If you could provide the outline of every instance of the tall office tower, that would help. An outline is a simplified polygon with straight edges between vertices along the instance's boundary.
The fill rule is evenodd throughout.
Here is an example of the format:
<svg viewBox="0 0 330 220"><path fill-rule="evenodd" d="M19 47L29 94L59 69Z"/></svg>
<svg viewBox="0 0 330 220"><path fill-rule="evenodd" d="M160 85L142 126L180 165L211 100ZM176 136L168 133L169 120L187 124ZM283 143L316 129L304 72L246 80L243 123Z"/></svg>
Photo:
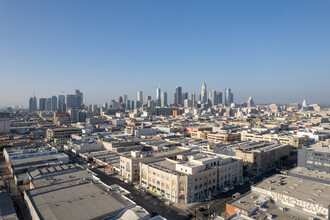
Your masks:
<svg viewBox="0 0 330 220"><path fill-rule="evenodd" d="M197 97L197 102L201 102L201 94L198 94Z"/></svg>
<svg viewBox="0 0 330 220"><path fill-rule="evenodd" d="M189 98L191 101L191 105L194 106L195 106L196 102L196 95L194 93L190 93Z"/></svg>
<svg viewBox="0 0 330 220"><path fill-rule="evenodd" d="M111 100L111 104L110 104L112 109L117 107L116 101L115 100Z"/></svg>
<svg viewBox="0 0 330 220"><path fill-rule="evenodd" d="M34 97L30 97L29 102L29 111L32 112L37 111L37 99L34 95Z"/></svg>
<svg viewBox="0 0 330 220"><path fill-rule="evenodd" d="M216 103L218 104L222 104L222 92L216 92L216 101L217 99Z"/></svg>
<svg viewBox="0 0 330 220"><path fill-rule="evenodd" d="M67 108L78 108L79 106L78 102L78 98L77 95L69 95L68 93L67 98Z"/></svg>
<svg viewBox="0 0 330 220"><path fill-rule="evenodd" d="M202 86L201 95L201 99L202 103L206 103L207 101L207 92L206 83L203 83Z"/></svg>
<svg viewBox="0 0 330 220"><path fill-rule="evenodd" d="M137 100L135 100L134 105L135 109L137 109L141 107L141 102Z"/></svg>
<svg viewBox="0 0 330 220"><path fill-rule="evenodd" d="M45 105L46 99L44 98L40 98L39 101L39 111L45 111Z"/></svg>
<svg viewBox="0 0 330 220"><path fill-rule="evenodd" d="M148 108L153 107L157 106L156 105L156 102L153 100L148 100L147 106Z"/></svg>
<svg viewBox="0 0 330 220"><path fill-rule="evenodd" d="M302 103L302 107L307 107L307 103L305 99L304 99Z"/></svg>
<svg viewBox="0 0 330 220"><path fill-rule="evenodd" d="M166 107L168 105L167 102L167 92L162 92L161 97L161 107Z"/></svg>
<svg viewBox="0 0 330 220"><path fill-rule="evenodd" d="M126 95L122 96L124 97L123 100L123 101L126 105L127 99L128 101L128 96Z"/></svg>
<svg viewBox="0 0 330 220"><path fill-rule="evenodd" d="M151 100L151 96L146 96L145 104L149 105L148 104L148 100L149 102Z"/></svg>
<svg viewBox="0 0 330 220"><path fill-rule="evenodd" d="M187 108L191 107L192 105L191 104L191 100L187 99L185 99L184 102L184 107Z"/></svg>
<svg viewBox="0 0 330 220"><path fill-rule="evenodd" d="M64 112L66 111L65 100L65 96L63 95L59 95L58 98L58 111L60 112Z"/></svg>
<svg viewBox="0 0 330 220"><path fill-rule="evenodd" d="M140 101L138 102L143 103L143 95L142 91L138 91L137 94L137 101Z"/></svg>
<svg viewBox="0 0 330 220"><path fill-rule="evenodd" d="M253 107L255 105L253 100L252 96L250 96L247 101L247 107Z"/></svg>
<svg viewBox="0 0 330 220"><path fill-rule="evenodd" d="M81 92L77 89L75 91L77 98L77 107L79 108L83 108L83 93Z"/></svg>
<svg viewBox="0 0 330 220"><path fill-rule="evenodd" d="M51 98L47 98L45 102L45 111L51 111L51 107L52 99Z"/></svg>
<svg viewBox="0 0 330 220"><path fill-rule="evenodd" d="M103 103L103 107L106 111L108 108L108 103L106 102Z"/></svg>
<svg viewBox="0 0 330 220"><path fill-rule="evenodd" d="M158 86L156 90L156 106L160 106L161 104L161 88Z"/></svg>
<svg viewBox="0 0 330 220"><path fill-rule="evenodd" d="M230 106L232 102L233 103L234 101L234 97L232 93L231 94L231 90L230 88L226 88L225 91L225 106Z"/></svg>
<svg viewBox="0 0 330 220"><path fill-rule="evenodd" d="M213 106L217 105L216 92L215 90L211 90L209 93L209 99L212 106Z"/></svg>
<svg viewBox="0 0 330 220"><path fill-rule="evenodd" d="M174 103L177 107L178 106L183 104L182 97L182 87L177 86L176 89L176 91L174 99Z"/></svg>
<svg viewBox="0 0 330 220"><path fill-rule="evenodd" d="M56 110L57 112L57 96L52 96L51 99L51 110L55 112Z"/></svg>
<svg viewBox="0 0 330 220"><path fill-rule="evenodd" d="M118 98L118 102L119 106L123 101L123 99L120 95Z"/></svg>
<svg viewBox="0 0 330 220"><path fill-rule="evenodd" d="M126 100L125 104L126 102L126 109L130 109L131 105L130 107L130 100Z"/></svg>
<svg viewBox="0 0 330 220"><path fill-rule="evenodd" d="M98 113L99 111L99 106L95 104L93 105L92 106L92 112L94 113Z"/></svg>
<svg viewBox="0 0 330 220"><path fill-rule="evenodd" d="M131 102L131 107L130 105L131 108L130 109L134 110L135 108L135 101L133 99Z"/></svg>
<svg viewBox="0 0 330 220"><path fill-rule="evenodd" d="M188 99L188 93L186 92L184 93L183 94L183 99Z"/></svg>

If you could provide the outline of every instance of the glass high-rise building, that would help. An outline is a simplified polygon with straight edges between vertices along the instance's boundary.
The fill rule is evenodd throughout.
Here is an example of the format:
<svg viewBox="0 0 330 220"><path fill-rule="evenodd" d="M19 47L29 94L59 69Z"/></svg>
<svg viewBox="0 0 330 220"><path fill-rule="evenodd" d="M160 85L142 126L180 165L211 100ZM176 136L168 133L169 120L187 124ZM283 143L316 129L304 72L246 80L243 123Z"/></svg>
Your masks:
<svg viewBox="0 0 330 220"><path fill-rule="evenodd" d="M58 111L61 112L65 112L66 110L65 100L65 96L63 95L59 95L58 98Z"/></svg>
<svg viewBox="0 0 330 220"><path fill-rule="evenodd" d="M37 99L34 95L34 97L30 97L29 102L29 111L32 112L36 111L37 109Z"/></svg>
<svg viewBox="0 0 330 220"><path fill-rule="evenodd" d="M156 92L156 106L160 106L161 104L161 88L159 87L157 87Z"/></svg>
<svg viewBox="0 0 330 220"><path fill-rule="evenodd" d="M161 97L161 107L166 107L167 105L167 92L162 92Z"/></svg>
<svg viewBox="0 0 330 220"><path fill-rule="evenodd" d="M207 92L206 83L203 83L202 86L201 95L201 99L202 103L206 103L207 101Z"/></svg>
<svg viewBox="0 0 330 220"><path fill-rule="evenodd" d="M234 101L234 97L233 93L232 93L230 88L226 88L225 91L225 106L230 106L232 102L233 103Z"/></svg>
<svg viewBox="0 0 330 220"><path fill-rule="evenodd" d="M138 91L137 94L137 101L140 101L138 102L143 103L143 92L142 91Z"/></svg>
<svg viewBox="0 0 330 220"><path fill-rule="evenodd" d="M56 96L52 96L51 99L51 110L55 112L55 110L56 112L58 108L57 107L57 97Z"/></svg>
<svg viewBox="0 0 330 220"><path fill-rule="evenodd" d="M75 89L75 91L77 98L77 104L78 106L76 107L81 108L83 107L83 93L81 92L77 89L76 91Z"/></svg>
<svg viewBox="0 0 330 220"><path fill-rule="evenodd" d="M45 111L45 105L46 99L44 98L40 98L39 101L39 111Z"/></svg>
<svg viewBox="0 0 330 220"><path fill-rule="evenodd" d="M182 96L182 87L177 86L176 89L174 100L174 103L176 106L183 105Z"/></svg>

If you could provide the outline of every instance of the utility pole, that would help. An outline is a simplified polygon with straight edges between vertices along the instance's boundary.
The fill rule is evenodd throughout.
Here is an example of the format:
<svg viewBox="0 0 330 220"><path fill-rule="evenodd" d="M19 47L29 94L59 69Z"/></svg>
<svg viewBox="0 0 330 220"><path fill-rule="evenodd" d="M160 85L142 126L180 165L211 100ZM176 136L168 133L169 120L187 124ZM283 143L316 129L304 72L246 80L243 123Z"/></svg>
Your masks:
<svg viewBox="0 0 330 220"><path fill-rule="evenodd" d="M210 220L211 218L211 211L210 207L211 195L211 190L209 193L209 199L208 206L209 212L208 219Z"/></svg>
<svg viewBox="0 0 330 220"><path fill-rule="evenodd" d="M197 220L197 204L195 204L195 220Z"/></svg>

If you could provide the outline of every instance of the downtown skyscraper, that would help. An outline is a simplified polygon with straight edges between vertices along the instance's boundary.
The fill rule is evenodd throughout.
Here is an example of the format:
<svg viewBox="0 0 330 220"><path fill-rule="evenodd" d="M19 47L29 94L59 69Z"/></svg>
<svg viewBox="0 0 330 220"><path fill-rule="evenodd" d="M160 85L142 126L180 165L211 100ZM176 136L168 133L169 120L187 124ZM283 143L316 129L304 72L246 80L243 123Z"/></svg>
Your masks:
<svg viewBox="0 0 330 220"><path fill-rule="evenodd" d="M202 103L206 103L207 101L207 92L206 83L204 83L202 84L201 97L201 101Z"/></svg>
<svg viewBox="0 0 330 220"><path fill-rule="evenodd" d="M141 91L137 91L137 101L141 104L143 104L143 92Z"/></svg>
<svg viewBox="0 0 330 220"><path fill-rule="evenodd" d="M225 91L225 98L224 96L225 100L225 106L230 106L232 102L233 103L234 101L234 97L233 93L232 93L230 88L226 88Z"/></svg>
<svg viewBox="0 0 330 220"><path fill-rule="evenodd" d="M162 92L161 97L161 107L166 107L167 105L167 92Z"/></svg>
<svg viewBox="0 0 330 220"><path fill-rule="evenodd" d="M158 86L156 90L156 106L160 106L161 104L161 88Z"/></svg>
<svg viewBox="0 0 330 220"><path fill-rule="evenodd" d="M178 86L177 85L176 90L174 97L174 104L177 106L183 105L182 96L182 87Z"/></svg>
<svg viewBox="0 0 330 220"><path fill-rule="evenodd" d="M29 111L32 112L37 111L37 99L34 95L33 97L30 97L29 102Z"/></svg>

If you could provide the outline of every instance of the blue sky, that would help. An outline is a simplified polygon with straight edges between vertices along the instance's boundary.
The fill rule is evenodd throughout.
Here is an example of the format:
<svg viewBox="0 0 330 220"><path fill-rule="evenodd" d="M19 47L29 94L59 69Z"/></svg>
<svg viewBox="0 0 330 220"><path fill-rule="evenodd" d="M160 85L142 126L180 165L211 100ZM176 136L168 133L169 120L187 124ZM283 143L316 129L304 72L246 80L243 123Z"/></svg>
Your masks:
<svg viewBox="0 0 330 220"><path fill-rule="evenodd" d="M227 87L232 88L236 102L246 101L251 94L257 103L278 103L301 102L305 97L308 103L330 104L330 1L324 0L311 1L297 0L242 1L233 0L199 1L189 0L171 1L149 0L133 1L117 0L93 1L57 0L22 1L2 0L0 4L0 105L21 104L27 106L28 99L34 92L38 98L72 92L79 87L87 99L87 103L102 103L127 93L130 99L135 99L137 89L154 98L156 87L160 83L162 90L168 91L168 97L172 101L175 88L178 84L187 92L200 93L202 82L206 82L207 88L222 91Z"/></svg>

